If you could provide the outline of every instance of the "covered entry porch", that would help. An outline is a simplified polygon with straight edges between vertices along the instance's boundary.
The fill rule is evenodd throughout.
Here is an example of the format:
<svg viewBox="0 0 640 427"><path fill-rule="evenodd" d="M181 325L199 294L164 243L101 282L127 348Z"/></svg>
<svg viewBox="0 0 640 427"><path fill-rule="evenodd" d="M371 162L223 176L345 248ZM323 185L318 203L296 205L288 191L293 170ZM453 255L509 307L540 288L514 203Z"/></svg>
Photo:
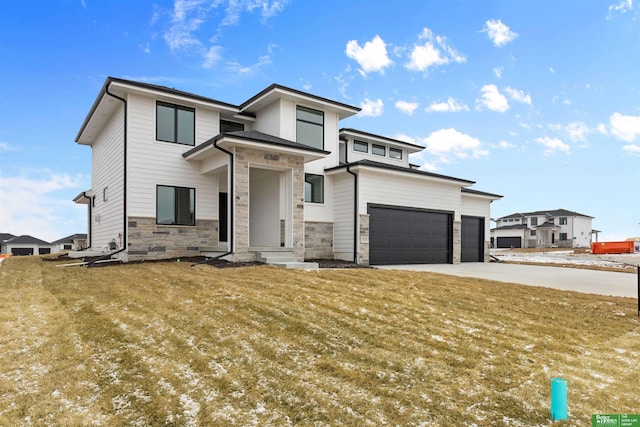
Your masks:
<svg viewBox="0 0 640 427"><path fill-rule="evenodd" d="M280 253L294 261L303 261L304 255L304 164L309 161L324 157L327 152L254 131L221 134L187 152L183 155L188 162L197 162L201 173L212 176L212 185L218 186L218 221L220 246L227 249L227 259L240 262L245 261L264 260L265 256L277 257Z"/></svg>

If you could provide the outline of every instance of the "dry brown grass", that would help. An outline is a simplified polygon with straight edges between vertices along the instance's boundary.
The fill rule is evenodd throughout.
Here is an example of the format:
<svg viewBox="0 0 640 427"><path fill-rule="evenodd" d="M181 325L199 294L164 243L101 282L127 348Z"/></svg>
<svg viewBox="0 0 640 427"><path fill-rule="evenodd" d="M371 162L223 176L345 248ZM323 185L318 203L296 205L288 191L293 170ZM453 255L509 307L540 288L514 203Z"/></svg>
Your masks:
<svg viewBox="0 0 640 427"><path fill-rule="evenodd" d="M640 350L640 329L635 300L582 294L426 273L372 270L293 271L270 267L223 269L177 263L121 265L98 268L59 268L36 257L11 257L0 268L0 425L274 425L352 426L373 425L434 426L496 425L525 426L549 424L549 391L551 377L564 377L569 383L569 421L553 425L590 425L591 413L640 413L640 370L636 369Z"/></svg>

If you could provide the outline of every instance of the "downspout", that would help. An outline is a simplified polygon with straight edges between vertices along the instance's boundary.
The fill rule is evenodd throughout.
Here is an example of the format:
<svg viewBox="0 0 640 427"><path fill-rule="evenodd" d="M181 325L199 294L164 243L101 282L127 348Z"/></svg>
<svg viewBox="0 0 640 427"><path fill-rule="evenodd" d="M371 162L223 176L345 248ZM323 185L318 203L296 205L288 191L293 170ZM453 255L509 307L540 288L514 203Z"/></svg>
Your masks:
<svg viewBox="0 0 640 427"><path fill-rule="evenodd" d="M82 193L84 198L85 198L89 201L88 206L88 230L87 248L91 248L92 232L92 217L93 199L86 194L86 191Z"/></svg>
<svg viewBox="0 0 640 427"><path fill-rule="evenodd" d="M109 92L109 86L106 86L105 93L123 102L124 106L124 124L123 147L123 210L123 239L121 248L126 249L127 247L127 225L128 221L127 214L127 133L127 101L123 98Z"/></svg>
<svg viewBox="0 0 640 427"><path fill-rule="evenodd" d="M353 241L354 247L354 258L353 262L356 263L358 262L358 212L358 175L349 169L353 166L348 162L348 139L345 142L345 162L347 163L347 167L346 172L354 176L354 219L353 217L354 225Z"/></svg>

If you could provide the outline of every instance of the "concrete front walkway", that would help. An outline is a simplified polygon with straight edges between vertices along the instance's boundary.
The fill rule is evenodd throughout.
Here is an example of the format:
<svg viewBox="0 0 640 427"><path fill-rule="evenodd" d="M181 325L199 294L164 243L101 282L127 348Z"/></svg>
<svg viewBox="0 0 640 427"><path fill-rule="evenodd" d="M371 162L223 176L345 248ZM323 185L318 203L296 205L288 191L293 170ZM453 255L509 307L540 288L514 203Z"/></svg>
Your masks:
<svg viewBox="0 0 640 427"><path fill-rule="evenodd" d="M637 298L638 274L546 266L537 266L501 263L462 263L460 264L434 264L378 266L375 268L431 272L464 277L473 277L497 281L547 287L563 290L568 290L586 293Z"/></svg>

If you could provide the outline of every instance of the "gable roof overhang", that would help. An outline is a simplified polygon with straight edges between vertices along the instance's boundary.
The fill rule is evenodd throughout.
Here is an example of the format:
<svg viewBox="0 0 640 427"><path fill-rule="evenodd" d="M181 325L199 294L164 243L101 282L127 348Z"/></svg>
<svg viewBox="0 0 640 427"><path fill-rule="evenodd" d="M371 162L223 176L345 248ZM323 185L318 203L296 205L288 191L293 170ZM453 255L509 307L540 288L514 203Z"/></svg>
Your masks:
<svg viewBox="0 0 640 427"><path fill-rule="evenodd" d="M389 146L405 149L409 154L419 152L425 149L425 147L399 140L354 129L350 128L341 128L339 132L340 137L346 137L348 138L362 140L366 142L383 143Z"/></svg>
<svg viewBox="0 0 640 427"><path fill-rule="evenodd" d="M121 106L121 102L108 94L109 92L126 99L129 94L138 94L152 97L159 100L191 107L198 107L218 110L223 116L232 117L243 120L253 120L251 115L241 114L238 106L187 92L168 87L112 77L108 77L100 91L75 138L76 143L90 145L94 142L97 135L103 128L116 110Z"/></svg>
<svg viewBox="0 0 640 427"><path fill-rule="evenodd" d="M213 138L183 153L183 157L187 160L199 161L204 160L212 156L222 154L215 146L216 145L228 149L236 146L254 148L278 154L285 154L302 156L305 162L308 162L326 157L330 152L306 146L302 144L256 131L244 131L242 132L233 132L220 134Z"/></svg>
<svg viewBox="0 0 640 427"><path fill-rule="evenodd" d="M410 168L386 164L369 160L362 160L355 162L326 169L325 172L329 175L344 171L349 167L350 171L358 172L360 170L373 170L385 173L406 176L412 176L418 179L425 179L458 184L462 187L473 185L474 181L438 174Z"/></svg>
<svg viewBox="0 0 640 427"><path fill-rule="evenodd" d="M331 111L336 112L341 120L356 114L361 110L361 108L342 103L315 95L280 85L273 84L268 87L240 105L241 112L248 112L254 114L266 106L278 100L283 99L289 100L297 103L301 103L325 111Z"/></svg>
<svg viewBox="0 0 640 427"><path fill-rule="evenodd" d="M466 188L462 188L462 195L465 196L475 197L487 199L492 200L490 201L498 200L502 199L504 196L496 194L484 192L472 189Z"/></svg>

